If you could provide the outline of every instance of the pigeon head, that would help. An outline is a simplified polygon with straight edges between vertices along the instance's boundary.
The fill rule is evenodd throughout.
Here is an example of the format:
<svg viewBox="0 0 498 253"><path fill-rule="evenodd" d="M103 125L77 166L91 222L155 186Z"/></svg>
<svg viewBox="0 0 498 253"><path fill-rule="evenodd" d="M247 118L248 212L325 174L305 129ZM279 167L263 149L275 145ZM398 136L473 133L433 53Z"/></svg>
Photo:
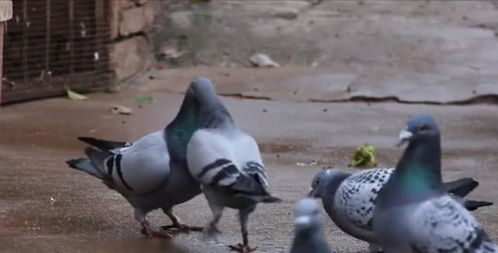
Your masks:
<svg viewBox="0 0 498 253"><path fill-rule="evenodd" d="M430 115L422 114L418 114L420 115L415 115L410 118L407 122L405 128L400 132L399 137L399 141L397 145L399 147L406 143L413 143L421 141L430 139L439 138L440 134L438 126L434 118Z"/></svg>
<svg viewBox="0 0 498 253"><path fill-rule="evenodd" d="M311 183L311 187L309 193L308 192L308 197L315 198L320 198L325 196L323 196L327 191L328 186L331 182L336 181L336 179L342 178L343 173L342 173L337 170L329 168L327 168L315 174Z"/></svg>
<svg viewBox="0 0 498 253"><path fill-rule="evenodd" d="M187 107L188 108L196 108L196 111L200 110L203 108L212 108L214 104L219 104L221 103L217 95L213 85L210 79L204 77L200 77L192 81L187 90L181 108Z"/></svg>
<svg viewBox="0 0 498 253"><path fill-rule="evenodd" d="M187 94L192 94L195 98L197 103L201 106L208 106L217 103L219 103L219 99L217 95L213 85L210 79L205 77L199 77L194 80L190 85L189 90L188 88Z"/></svg>
<svg viewBox="0 0 498 253"><path fill-rule="evenodd" d="M205 78L198 78L192 82L189 86L184 97L180 110L174 122L179 121L184 122L186 118L188 118L198 113L201 102L200 98L204 96L204 94L210 93L214 93L214 89L209 79Z"/></svg>
<svg viewBox="0 0 498 253"><path fill-rule="evenodd" d="M319 206L315 200L307 198L299 201L295 209L295 217L294 222L296 231L303 231L312 230L320 226L320 211Z"/></svg>
<svg viewBox="0 0 498 253"><path fill-rule="evenodd" d="M190 94L195 98L195 102L199 111L198 110L198 115L201 128L215 128L224 125L228 123L234 123L228 111L216 93L216 91L210 79L203 77L199 77L192 82L186 94Z"/></svg>
<svg viewBox="0 0 498 253"><path fill-rule="evenodd" d="M203 123L201 119L204 112L204 110L209 110L210 107L205 105L206 101L210 98L214 97L214 101L217 101L217 97L212 84L210 80L206 78L197 78L189 85L178 113L174 120L166 127L168 148L173 160L177 161L186 162L186 148L189 141L194 132L201 127Z"/></svg>

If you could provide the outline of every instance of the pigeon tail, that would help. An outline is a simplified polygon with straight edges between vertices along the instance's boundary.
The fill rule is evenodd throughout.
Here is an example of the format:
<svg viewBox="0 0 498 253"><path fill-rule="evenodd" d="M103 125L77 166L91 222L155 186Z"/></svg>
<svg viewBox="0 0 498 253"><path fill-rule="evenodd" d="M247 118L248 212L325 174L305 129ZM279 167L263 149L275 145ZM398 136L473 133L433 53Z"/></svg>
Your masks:
<svg viewBox="0 0 498 253"><path fill-rule="evenodd" d="M473 211L481 207L493 205L494 204L493 202L483 201L468 200L464 200L464 205L467 210L472 211Z"/></svg>
<svg viewBox="0 0 498 253"><path fill-rule="evenodd" d="M275 197L272 196L268 196L261 201L264 203L278 203L282 202L282 199Z"/></svg>
<svg viewBox="0 0 498 253"><path fill-rule="evenodd" d="M66 161L67 164L72 168L78 170L83 171L87 173L100 179L104 179L104 174L96 167L94 165L89 159L85 158L74 158L76 159L71 159Z"/></svg>
<svg viewBox="0 0 498 253"><path fill-rule="evenodd" d="M114 154L109 151L100 150L97 148L90 146L85 149L85 153L87 156L91 161L99 170L103 172L106 171L106 167L105 163L109 158L113 157ZM108 173L104 173L102 174L106 174Z"/></svg>
<svg viewBox="0 0 498 253"><path fill-rule="evenodd" d="M103 151L106 151L118 148L121 148L129 145L130 144L126 142L110 141L88 137L78 137L79 140L99 149Z"/></svg>
<svg viewBox="0 0 498 253"><path fill-rule="evenodd" d="M445 187L448 193L450 193L460 197L464 197L467 195L476 188L479 184L480 183L472 178L462 178L457 180L456 180L445 183L444 184Z"/></svg>

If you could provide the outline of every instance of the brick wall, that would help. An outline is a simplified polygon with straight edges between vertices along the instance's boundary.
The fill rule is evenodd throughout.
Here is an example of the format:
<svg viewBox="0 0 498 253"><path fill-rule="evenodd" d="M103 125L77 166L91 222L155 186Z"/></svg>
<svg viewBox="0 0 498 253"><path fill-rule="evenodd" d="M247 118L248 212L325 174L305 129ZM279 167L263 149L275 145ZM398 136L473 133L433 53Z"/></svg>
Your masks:
<svg viewBox="0 0 498 253"><path fill-rule="evenodd" d="M111 3L111 18L110 22L111 28L111 42L109 46L110 64L117 80L124 80L144 71L152 58L152 48L149 33L151 31L154 20L154 0L109 0Z"/></svg>

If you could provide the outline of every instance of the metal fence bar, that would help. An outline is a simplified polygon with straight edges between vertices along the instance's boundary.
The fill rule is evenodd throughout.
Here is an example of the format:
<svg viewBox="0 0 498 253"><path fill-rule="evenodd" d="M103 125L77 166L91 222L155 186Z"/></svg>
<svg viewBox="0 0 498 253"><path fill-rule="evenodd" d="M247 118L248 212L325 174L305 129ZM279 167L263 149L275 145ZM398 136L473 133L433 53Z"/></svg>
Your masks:
<svg viewBox="0 0 498 253"><path fill-rule="evenodd" d="M104 1L102 0L96 0L95 3L95 27L94 27L97 39L97 43L96 50L94 53L94 64L97 70L98 66L101 56L103 53L104 42L102 36L102 32L98 27L103 24L105 23L104 20Z"/></svg>
<svg viewBox="0 0 498 253"><path fill-rule="evenodd" d="M69 57L70 73L73 74L75 70L74 65L74 60L75 56L74 47L75 43L74 42L75 37L74 26L74 0L69 0L69 6L68 10L69 18L69 45L70 55Z"/></svg>
<svg viewBox="0 0 498 253"><path fill-rule="evenodd" d="M65 86L80 91L93 90L108 84L112 80L106 43L110 40L109 10L111 1L121 1L119 0L16 0L17 6L15 10L16 21L12 22L6 35L6 39L4 59L5 69L4 91L2 103L8 103L30 99L64 94Z"/></svg>
<svg viewBox="0 0 498 253"><path fill-rule="evenodd" d="M28 31L29 27L28 14L27 16L28 10L28 0L23 0L23 16L22 20L24 28L23 30L22 39L23 46L22 47L22 58L23 64L22 62L22 67L24 82L28 82L28 77L27 73L28 69L28 53L27 55L28 47L28 41L27 43L28 37Z"/></svg>
<svg viewBox="0 0 498 253"><path fill-rule="evenodd" d="M47 78L50 74L50 50L51 42L50 44L51 36L51 0L46 0L46 24L45 45L45 64L43 72L44 74L42 79L47 80Z"/></svg>

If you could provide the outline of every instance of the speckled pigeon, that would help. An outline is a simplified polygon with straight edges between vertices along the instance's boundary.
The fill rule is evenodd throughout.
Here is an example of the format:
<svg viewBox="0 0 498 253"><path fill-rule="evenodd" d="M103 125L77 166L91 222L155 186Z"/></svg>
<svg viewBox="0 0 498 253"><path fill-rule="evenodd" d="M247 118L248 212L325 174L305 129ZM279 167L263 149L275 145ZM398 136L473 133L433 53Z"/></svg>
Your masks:
<svg viewBox="0 0 498 253"><path fill-rule="evenodd" d="M376 252L381 249L376 245L377 241L373 232L372 223L373 213L378 193L387 181L393 172L395 168L377 168L359 171L353 174L330 168L318 172L313 179L309 196L321 199L324 207L329 216L340 229L356 238L367 241L371 252ZM490 202L467 200L462 198L478 186L478 182L470 178L464 178L445 183L446 190L465 205L470 210L474 210L479 207L494 204Z"/></svg>

